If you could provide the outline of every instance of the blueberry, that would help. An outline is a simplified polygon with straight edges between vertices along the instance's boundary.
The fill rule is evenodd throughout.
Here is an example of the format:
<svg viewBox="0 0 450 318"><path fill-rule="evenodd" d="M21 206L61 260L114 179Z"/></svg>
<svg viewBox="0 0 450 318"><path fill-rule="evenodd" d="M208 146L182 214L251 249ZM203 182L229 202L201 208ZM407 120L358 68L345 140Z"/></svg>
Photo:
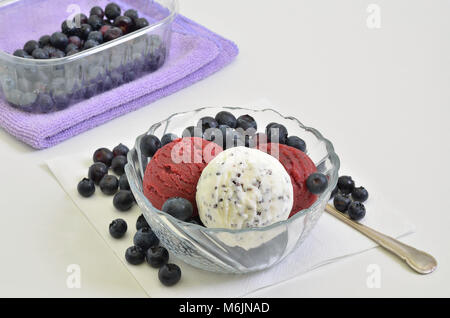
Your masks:
<svg viewBox="0 0 450 318"><path fill-rule="evenodd" d="M212 117L207 116L200 119L197 124L197 127L201 128L203 133L208 129L213 128L217 128L219 125L217 121Z"/></svg>
<svg viewBox="0 0 450 318"><path fill-rule="evenodd" d="M65 48L68 44L68 36L61 32L56 32L52 34L50 41L52 46L59 49L64 50Z"/></svg>
<svg viewBox="0 0 450 318"><path fill-rule="evenodd" d="M86 23L81 25L81 38L86 39L88 36L93 30L90 24L89 24Z"/></svg>
<svg viewBox="0 0 450 318"><path fill-rule="evenodd" d="M66 56L70 56L80 53L80 50L76 49L72 50L66 53Z"/></svg>
<svg viewBox="0 0 450 318"><path fill-rule="evenodd" d="M74 22L65 20L62 24L61 27L62 33L63 33L69 37L70 36L81 36L82 32L81 28L81 24L78 24Z"/></svg>
<svg viewBox="0 0 450 318"><path fill-rule="evenodd" d="M287 139L287 145L294 148L301 150L303 152L307 151L306 150L306 144L304 140L296 136L289 136Z"/></svg>
<svg viewBox="0 0 450 318"><path fill-rule="evenodd" d="M147 157L151 157L155 154L157 150L161 148L161 142L158 137L157 137L153 135L146 135L141 139L140 146L142 154Z"/></svg>
<svg viewBox="0 0 450 318"><path fill-rule="evenodd" d="M253 141L254 146L258 146L262 144L266 144L268 139L266 134L264 133L258 133L254 136Z"/></svg>
<svg viewBox="0 0 450 318"><path fill-rule="evenodd" d="M66 48L65 51L67 53L73 51L79 51L79 50L78 46L72 43L69 43Z"/></svg>
<svg viewBox="0 0 450 318"><path fill-rule="evenodd" d="M127 262L133 265L138 265L144 262L145 258L145 256L144 251L140 248L136 246L131 246L126 250L125 255Z"/></svg>
<svg viewBox="0 0 450 318"><path fill-rule="evenodd" d="M194 126L190 126L186 128L185 128L182 133L182 137L202 137L202 130L199 128Z"/></svg>
<svg viewBox="0 0 450 318"><path fill-rule="evenodd" d="M18 57L25 58L32 58L32 56L28 54L25 50L19 49L15 51L14 51L13 55Z"/></svg>
<svg viewBox="0 0 450 318"><path fill-rule="evenodd" d="M192 126L188 126L190 127L185 128L182 133L182 137L193 137L195 133L195 128L197 127Z"/></svg>
<svg viewBox="0 0 450 318"><path fill-rule="evenodd" d="M115 147L114 147L112 152L114 156L120 156L118 155L127 156L128 152L129 152L129 148L121 143L120 144Z"/></svg>
<svg viewBox="0 0 450 318"><path fill-rule="evenodd" d="M224 134L226 134L226 129L229 128L230 127L226 126L227 128L223 128L225 129L223 133L222 130L218 128L212 128L206 129L202 137L208 141L210 141L214 142L220 146L223 147Z"/></svg>
<svg viewBox="0 0 450 318"><path fill-rule="evenodd" d="M106 76L101 84L102 86L103 91L107 91L113 88L114 85L112 80L111 77L106 75Z"/></svg>
<svg viewBox="0 0 450 318"><path fill-rule="evenodd" d="M191 218L188 222L194 224L202 226L204 226L202 222L201 221L200 217L198 215L196 216Z"/></svg>
<svg viewBox="0 0 450 318"><path fill-rule="evenodd" d="M56 52L57 49L51 45L47 45L43 47L43 51L44 50L50 55L55 52Z"/></svg>
<svg viewBox="0 0 450 318"><path fill-rule="evenodd" d="M38 59L49 59L49 55L48 54L45 50L40 48L36 48L32 53L33 58Z"/></svg>
<svg viewBox="0 0 450 318"><path fill-rule="evenodd" d="M364 204L360 202L356 201L355 201L351 203L348 208L348 214L351 219L356 221L361 219L365 217L366 211Z"/></svg>
<svg viewBox="0 0 450 318"><path fill-rule="evenodd" d="M38 97L36 103L39 108L40 112L44 113L48 113L49 112L53 109L54 105L54 101L52 97L51 96L47 94L41 93Z"/></svg>
<svg viewBox="0 0 450 318"><path fill-rule="evenodd" d="M126 174L122 174L119 178L119 186L120 190L130 190L130 186Z"/></svg>
<svg viewBox="0 0 450 318"><path fill-rule="evenodd" d="M100 148L96 150L93 155L93 162L101 162L108 166L108 167L111 166L111 163L114 157L114 155L112 151L106 148Z"/></svg>
<svg viewBox="0 0 450 318"><path fill-rule="evenodd" d="M123 84L123 78L122 74L116 71L113 71L110 76L112 81L115 86L119 86Z"/></svg>
<svg viewBox="0 0 450 318"><path fill-rule="evenodd" d="M239 131L231 128L227 128L225 131L225 136L223 149L227 149L235 147L244 146L245 144L244 135Z"/></svg>
<svg viewBox="0 0 450 318"><path fill-rule="evenodd" d="M254 141L253 140L254 136L254 132L249 133L245 131L242 130L242 128L237 128L236 130L240 135L240 142L242 142L245 147L249 147L253 145Z"/></svg>
<svg viewBox="0 0 450 318"><path fill-rule="evenodd" d="M368 199L369 195L368 191L363 187L359 187L354 189L351 195L354 201L364 202Z"/></svg>
<svg viewBox="0 0 450 318"><path fill-rule="evenodd" d="M108 172L108 168L104 163L100 162L97 162L90 166L90 167L88 171L88 175L89 179L93 180L95 184L97 184L98 185L100 181Z"/></svg>
<svg viewBox="0 0 450 318"><path fill-rule="evenodd" d="M85 14L81 13L75 15L72 22L78 27L84 24L88 23L88 18Z"/></svg>
<svg viewBox="0 0 450 318"><path fill-rule="evenodd" d="M146 227L149 228L150 228L150 227L145 218L142 213L138 218L136 224L136 229L139 230Z"/></svg>
<svg viewBox="0 0 450 318"><path fill-rule="evenodd" d="M113 3L109 3L105 8L105 13L106 17L110 20L113 20L117 18L121 13L121 9L117 4Z"/></svg>
<svg viewBox="0 0 450 318"><path fill-rule="evenodd" d="M169 254L166 248L159 246L157 247L149 248L146 253L146 260L148 264L154 268L159 268L168 263L169 258Z"/></svg>
<svg viewBox="0 0 450 318"><path fill-rule="evenodd" d="M26 42L23 48L29 55L31 55L35 49L39 48L39 43L37 41L31 40L27 42Z"/></svg>
<svg viewBox="0 0 450 318"><path fill-rule="evenodd" d="M218 123L220 125L225 125L232 128L236 128L237 124L237 120L235 116L231 113L226 111L222 111L218 113L217 113L215 117L215 119Z"/></svg>
<svg viewBox="0 0 450 318"><path fill-rule="evenodd" d="M55 52L53 52L50 54L50 58L54 59L58 58L62 58L66 56L65 52L64 52L60 50L55 50Z"/></svg>
<svg viewBox="0 0 450 318"><path fill-rule="evenodd" d="M165 264L160 268L158 273L158 277L161 283L166 286L172 286L179 282L181 278L181 270L177 265L173 264Z"/></svg>
<svg viewBox="0 0 450 318"><path fill-rule="evenodd" d="M119 218L112 221L109 226L109 232L111 236L118 239L124 236L127 230L127 224L125 220Z"/></svg>
<svg viewBox="0 0 450 318"><path fill-rule="evenodd" d="M87 39L88 41L91 40L92 40L100 44L104 43L103 42L103 36L101 32L99 31L94 31L90 33Z"/></svg>
<svg viewBox="0 0 450 318"><path fill-rule="evenodd" d="M337 186L336 184L336 186L331 193L330 198L331 199L332 199L338 194L339 190Z"/></svg>
<svg viewBox="0 0 450 318"><path fill-rule="evenodd" d="M74 27L75 29L75 25L71 22L66 20L64 20L61 25L61 30L63 33L67 35L71 35L71 32Z"/></svg>
<svg viewBox="0 0 450 318"><path fill-rule="evenodd" d="M136 233L133 239L134 244L139 247L143 250L145 251L152 247L154 247L158 246L159 242L159 240L155 233L149 228L148 227L144 227L144 228L139 229Z"/></svg>
<svg viewBox="0 0 450 318"><path fill-rule="evenodd" d="M333 203L335 208L339 211L345 213L347 210L351 202L351 200L348 196L338 193L334 198Z"/></svg>
<svg viewBox="0 0 450 318"><path fill-rule="evenodd" d="M86 49L90 49L99 45L99 43L93 40L87 40L84 45L83 48L83 49L88 50Z"/></svg>
<svg viewBox="0 0 450 318"><path fill-rule="evenodd" d="M104 41L106 42L114 40L122 36L123 34L122 29L121 29L117 27L112 27L106 31L104 37Z"/></svg>
<svg viewBox="0 0 450 318"><path fill-rule="evenodd" d="M306 181L306 185L309 191L314 194L320 194L324 192L328 186L328 179L324 174L320 173L312 173L307 179Z"/></svg>
<svg viewBox="0 0 450 318"><path fill-rule="evenodd" d="M106 32L112 28L112 26L110 25L104 25L100 28L99 33L100 31L103 37L103 39L106 43L106 40L104 39Z"/></svg>
<svg viewBox="0 0 450 318"><path fill-rule="evenodd" d="M69 44L67 45L73 44L78 49L80 49L82 45L81 45L82 43L81 38L78 36L71 36L68 38ZM67 52L67 49L66 50Z"/></svg>
<svg viewBox="0 0 450 318"><path fill-rule="evenodd" d="M49 35L45 35L40 37L38 43L39 43L39 47L42 48L45 46L50 44L50 37Z"/></svg>
<svg viewBox="0 0 450 318"><path fill-rule="evenodd" d="M135 20L135 23L136 29L141 29L146 27L149 26L149 22L144 18L139 18Z"/></svg>
<svg viewBox="0 0 450 318"><path fill-rule="evenodd" d="M168 133L164 135L163 136L161 139L161 146L165 146L165 145L170 143L175 140L179 138L178 137L176 134L170 133Z"/></svg>
<svg viewBox="0 0 450 318"><path fill-rule="evenodd" d="M134 202L134 197L131 191L125 190L120 190L120 191L116 193L113 199L113 204L116 209L120 211L127 211L131 209L135 201Z"/></svg>
<svg viewBox="0 0 450 318"><path fill-rule="evenodd" d="M162 211L163 211L178 219L182 221L186 221L190 219L192 217L193 213L193 207L190 201L187 200L183 198L175 197L174 198L170 198L164 203L162 207Z"/></svg>
<svg viewBox="0 0 450 318"><path fill-rule="evenodd" d="M115 173L120 176L120 175L124 174L125 170L124 169L127 162L127 157L123 156L124 155L120 155L115 157L114 157L111 164L111 168L114 172Z"/></svg>
<svg viewBox="0 0 450 318"><path fill-rule="evenodd" d="M58 110L62 110L68 107L70 103L70 98L65 91L57 91L53 93L53 97L55 104L56 109Z"/></svg>
<svg viewBox="0 0 450 318"><path fill-rule="evenodd" d="M119 181L118 181L117 177L116 177L112 175L106 175L100 180L99 185L101 190L104 194L108 195L112 195L116 193L118 189L119 185Z"/></svg>
<svg viewBox="0 0 450 318"><path fill-rule="evenodd" d="M133 81L136 77L136 73L132 70L128 70L124 72L123 77L123 78L125 82L129 82Z"/></svg>
<svg viewBox="0 0 450 318"><path fill-rule="evenodd" d="M104 23L102 19L95 15L91 15L93 16L90 16L87 22L92 28L92 30L96 31L100 30Z"/></svg>
<svg viewBox="0 0 450 318"><path fill-rule="evenodd" d="M214 141L214 142L218 143L221 147L225 147L226 145L226 140L228 131L232 131L234 129L230 127L230 126L222 124L217 128L220 130L220 134L216 131L214 132L218 135L213 137ZM222 139L219 144L219 142L218 138L222 138ZM211 139L212 139L212 137L208 137Z"/></svg>
<svg viewBox="0 0 450 318"><path fill-rule="evenodd" d="M339 177L337 185L342 194L348 194L352 193L355 187L355 183L350 176L342 176L340 177Z"/></svg>
<svg viewBox="0 0 450 318"><path fill-rule="evenodd" d="M83 93L84 91L84 98L88 99L95 95L97 91L98 85L94 83L92 83L85 87Z"/></svg>
<svg viewBox="0 0 450 318"><path fill-rule="evenodd" d="M86 178L83 178L78 184L77 189L80 195L81 195L84 197L89 197L93 195L95 191L95 186L94 182L90 179Z"/></svg>
<svg viewBox="0 0 450 318"><path fill-rule="evenodd" d="M70 56L80 53L80 50L76 49L77 50L72 50L66 53L66 56ZM78 99L80 99L79 97Z"/></svg>
<svg viewBox="0 0 450 318"><path fill-rule="evenodd" d="M113 26L120 28L124 34L125 34L131 31L134 23L132 19L126 16L120 16L116 18L115 18Z"/></svg>
<svg viewBox="0 0 450 318"><path fill-rule="evenodd" d="M242 128L245 131L249 129L255 130L256 133L257 128L257 124L254 118L251 116L247 114L248 115L243 115L237 118L237 126L238 128Z"/></svg>
<svg viewBox="0 0 450 318"><path fill-rule="evenodd" d="M67 51L66 56L68 56L74 55L80 52L80 50L72 50L68 52Z"/></svg>
<svg viewBox="0 0 450 318"><path fill-rule="evenodd" d="M93 15L95 15L102 19L104 18L104 12L102 8L98 6L95 6L91 8L90 13L91 17Z"/></svg>
<svg viewBox="0 0 450 318"><path fill-rule="evenodd" d="M137 11L133 9L130 9L124 12L124 16L126 16L130 18L134 21L138 19L139 17L138 13Z"/></svg>
<svg viewBox="0 0 450 318"><path fill-rule="evenodd" d="M266 129L266 133L269 142L274 143L286 144L288 139L288 132L285 126L281 124L275 123L271 123L267 125Z"/></svg>

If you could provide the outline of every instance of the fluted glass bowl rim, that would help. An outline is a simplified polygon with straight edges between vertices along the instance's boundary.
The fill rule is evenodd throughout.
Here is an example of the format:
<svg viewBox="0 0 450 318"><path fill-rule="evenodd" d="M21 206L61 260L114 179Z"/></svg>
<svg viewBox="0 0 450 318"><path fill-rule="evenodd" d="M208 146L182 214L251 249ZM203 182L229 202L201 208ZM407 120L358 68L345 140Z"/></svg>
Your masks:
<svg viewBox="0 0 450 318"><path fill-rule="evenodd" d="M288 120L292 120L298 124L300 128L311 133L320 141L324 143L332 166L330 170L330 176L327 190L323 192L311 206L298 212L286 220L280 221L264 227L260 227L240 229L214 228L209 228L199 225L182 221L161 210L155 208L142 192L137 190L146 204L158 217L163 216L172 222L183 227L188 228L198 229L205 232L214 233L223 233L238 234L250 232L258 232L269 231L275 228L285 226L293 222L297 219L316 210L319 205L324 201L328 201L332 190L336 187L338 178L338 173L340 166L340 160L337 154L335 153L333 144L326 138L315 128L306 126L299 120L292 116L285 116L276 110L271 108L253 109L242 107L237 107L228 106L224 107L203 107L188 111L174 113L167 118L152 125L147 132L137 137L135 141L135 145L128 154L128 162L125 170L134 169L130 162L133 162L131 156L132 151L136 151L139 157L141 156L140 147L140 142L141 138L149 134L153 134L155 130L165 123L169 122L173 117L181 115L194 114L207 109L237 110L260 113L272 111L284 119ZM130 184L132 191L134 187ZM137 194L133 192L134 196Z"/></svg>

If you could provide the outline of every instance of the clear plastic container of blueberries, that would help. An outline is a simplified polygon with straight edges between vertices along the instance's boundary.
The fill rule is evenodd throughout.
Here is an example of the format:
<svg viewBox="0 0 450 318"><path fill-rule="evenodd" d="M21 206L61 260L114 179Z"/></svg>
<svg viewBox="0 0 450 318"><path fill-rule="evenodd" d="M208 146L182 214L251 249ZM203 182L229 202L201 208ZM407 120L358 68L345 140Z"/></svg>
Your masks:
<svg viewBox="0 0 450 318"><path fill-rule="evenodd" d="M66 20L71 22L76 13L82 13L89 17L91 8L97 5L104 9L112 1L102 0L11 0L0 0L0 63L0 97L11 106L20 110L32 113L48 113L62 110L98 94L137 79L142 76L156 71L163 66L169 53L172 23L178 11L178 0L114 0L113 2L120 6L122 15L128 9L135 9L141 18L145 18L150 24L115 39L75 54L58 58L44 59L33 59L14 56L13 52L22 48L27 41L32 40L38 41L41 36L61 32L61 25Z"/></svg>

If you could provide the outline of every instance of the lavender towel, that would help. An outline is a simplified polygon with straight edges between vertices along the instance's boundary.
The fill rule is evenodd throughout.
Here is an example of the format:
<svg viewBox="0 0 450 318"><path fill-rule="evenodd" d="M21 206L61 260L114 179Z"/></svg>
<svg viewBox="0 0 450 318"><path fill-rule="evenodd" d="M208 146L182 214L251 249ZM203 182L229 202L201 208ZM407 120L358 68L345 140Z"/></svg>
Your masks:
<svg viewBox="0 0 450 318"><path fill-rule="evenodd" d="M232 61L238 53L238 48L234 43L218 35L183 16L179 15L174 21L172 42L169 58L161 69L154 73L74 105L65 110L49 114L30 114L16 110L0 99L0 125L9 133L36 149L42 149L51 147L65 140L117 117L144 106L184 88L216 72Z"/></svg>

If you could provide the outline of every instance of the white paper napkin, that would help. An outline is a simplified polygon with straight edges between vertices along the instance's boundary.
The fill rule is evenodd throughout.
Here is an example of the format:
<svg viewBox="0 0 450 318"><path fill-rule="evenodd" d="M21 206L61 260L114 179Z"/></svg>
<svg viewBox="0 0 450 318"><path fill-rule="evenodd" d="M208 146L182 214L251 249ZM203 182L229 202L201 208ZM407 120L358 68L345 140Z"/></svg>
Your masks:
<svg viewBox="0 0 450 318"><path fill-rule="evenodd" d="M91 155L95 149L86 153L56 158L47 162L50 169L61 186L83 213L111 249L150 297L240 297L258 289L279 283L323 265L334 262L344 257L360 253L376 246L373 242L361 234L325 212L303 244L282 262L267 270L247 275L229 275L213 273L197 269L177 259L171 258L171 262L178 264L182 270L182 280L176 285L170 288L164 287L158 280L157 271L145 263L138 266L129 265L125 260L124 255L126 248L133 245L132 241L135 230L136 219L141 213L137 205L131 210L127 212L119 212L112 206L112 197L102 194L98 187L93 197L87 199L80 196L77 191L77 185L80 180L87 175L88 168L92 163ZM413 232L416 227L396 211L383 198L380 192L366 184L370 192L370 197L366 204L367 214L362 223L393 237L397 238ZM114 239L109 235L108 227L111 221L117 218L124 218L128 224L128 230L126 236L120 240ZM126 144L131 147L135 141L130 139ZM257 105L271 106L267 103L258 102ZM111 148L116 145L112 143Z"/></svg>

